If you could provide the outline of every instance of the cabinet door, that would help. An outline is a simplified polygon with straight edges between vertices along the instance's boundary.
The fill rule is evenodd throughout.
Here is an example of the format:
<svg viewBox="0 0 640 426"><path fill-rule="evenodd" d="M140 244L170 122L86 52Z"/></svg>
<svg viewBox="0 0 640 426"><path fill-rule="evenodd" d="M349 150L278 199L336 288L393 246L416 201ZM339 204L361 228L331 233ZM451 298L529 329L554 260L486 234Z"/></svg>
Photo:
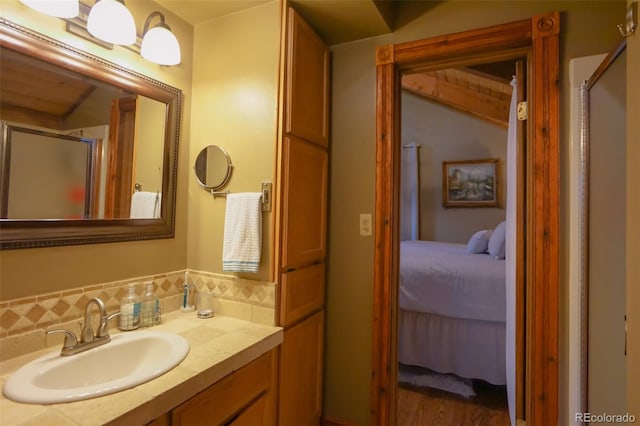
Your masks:
<svg viewBox="0 0 640 426"><path fill-rule="evenodd" d="M264 415L264 422L259 424L272 425L271 408L265 402L272 403L271 395L273 363L276 355L272 351L265 354L208 388L173 410L171 424L175 426L202 426L207 425L216 426L226 424L239 418L243 414L245 407L249 407L252 402L265 396L261 411Z"/></svg>
<svg viewBox="0 0 640 426"><path fill-rule="evenodd" d="M328 177L328 155L326 150L318 146L293 137L284 136L283 141L283 201L282 218L283 222L281 270L307 265L324 259L326 254L327 187Z"/></svg>
<svg viewBox="0 0 640 426"><path fill-rule="evenodd" d="M287 43L287 62L285 86L286 90L285 107L285 131L300 138L319 144L326 147L328 143L329 49L324 42L304 20L293 9L289 8Z"/></svg>
<svg viewBox="0 0 640 426"><path fill-rule="evenodd" d="M323 348L324 312L320 311L307 319L284 331L284 340L281 347L279 409L279 425L295 425L299 426L318 425L321 411L322 371Z"/></svg>
<svg viewBox="0 0 640 426"><path fill-rule="evenodd" d="M325 264L321 263L282 274L281 279L280 304L280 325L285 328L294 324L312 313L321 310L324 304L325 274Z"/></svg>
<svg viewBox="0 0 640 426"><path fill-rule="evenodd" d="M265 426L270 423L266 423L267 416L265 415L267 398L264 394L254 402L241 413L241 414L228 424L228 426Z"/></svg>

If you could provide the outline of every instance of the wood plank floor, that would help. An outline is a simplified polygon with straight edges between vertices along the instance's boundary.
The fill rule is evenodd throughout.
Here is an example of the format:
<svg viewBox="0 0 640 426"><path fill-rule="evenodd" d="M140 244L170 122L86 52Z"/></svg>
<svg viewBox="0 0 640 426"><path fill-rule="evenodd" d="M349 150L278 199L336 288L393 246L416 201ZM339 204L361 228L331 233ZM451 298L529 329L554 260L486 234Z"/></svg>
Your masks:
<svg viewBox="0 0 640 426"><path fill-rule="evenodd" d="M413 387L403 384L398 387L397 426L510 426L506 392L503 387L495 387L487 384L475 383L474 388L476 396L472 398L466 398L447 392L434 389Z"/></svg>

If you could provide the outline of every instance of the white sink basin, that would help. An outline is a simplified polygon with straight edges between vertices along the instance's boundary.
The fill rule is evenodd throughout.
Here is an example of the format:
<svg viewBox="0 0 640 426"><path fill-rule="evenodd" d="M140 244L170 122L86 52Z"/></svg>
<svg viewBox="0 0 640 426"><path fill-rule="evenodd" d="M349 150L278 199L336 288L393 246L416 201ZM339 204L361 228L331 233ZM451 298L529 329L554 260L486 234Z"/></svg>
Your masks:
<svg viewBox="0 0 640 426"><path fill-rule="evenodd" d="M43 356L25 365L11 375L5 384L3 391L5 396L15 401L26 403L47 404L67 402L88 399L113 393L133 387L162 375L180 363L189 352L189 344L182 336L156 331L133 331L112 336L109 343L72 356L60 356L58 351Z"/></svg>

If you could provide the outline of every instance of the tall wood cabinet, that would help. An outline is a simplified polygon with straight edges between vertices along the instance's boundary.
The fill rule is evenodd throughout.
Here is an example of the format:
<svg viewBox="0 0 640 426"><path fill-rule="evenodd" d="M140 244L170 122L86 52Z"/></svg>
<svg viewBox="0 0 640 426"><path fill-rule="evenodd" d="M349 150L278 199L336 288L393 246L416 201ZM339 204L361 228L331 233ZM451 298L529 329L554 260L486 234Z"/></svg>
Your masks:
<svg viewBox="0 0 640 426"><path fill-rule="evenodd" d="M329 122L329 48L309 24L292 8L285 6L284 74L282 116L278 154L278 220L276 224L276 274L279 291L278 323L285 328L280 354L278 425L319 425L322 399L322 377L327 209Z"/></svg>

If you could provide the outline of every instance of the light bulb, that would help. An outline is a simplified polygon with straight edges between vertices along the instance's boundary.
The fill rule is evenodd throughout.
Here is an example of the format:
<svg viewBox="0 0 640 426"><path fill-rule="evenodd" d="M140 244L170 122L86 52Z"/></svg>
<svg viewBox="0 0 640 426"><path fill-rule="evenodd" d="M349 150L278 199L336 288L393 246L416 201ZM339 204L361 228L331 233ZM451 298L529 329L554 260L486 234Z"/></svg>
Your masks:
<svg viewBox="0 0 640 426"><path fill-rule="evenodd" d="M79 13L79 0L19 0L25 5L41 13L60 18L75 18Z"/></svg>
<svg viewBox="0 0 640 426"><path fill-rule="evenodd" d="M160 25L150 29L145 33L141 47L141 55L146 59L152 62L162 65L175 65L180 63L181 59L180 47L177 39L168 27Z"/></svg>
<svg viewBox="0 0 640 426"><path fill-rule="evenodd" d="M124 4L114 0L98 0L90 11L87 24L87 30L94 36L104 41L115 44L122 45L133 45L136 41L136 29L133 17Z"/></svg>
<svg viewBox="0 0 640 426"><path fill-rule="evenodd" d="M180 63L181 57L179 42L165 21L164 15L158 11L154 11L146 19L143 31L143 38L141 46L141 56L152 62L162 65L175 65ZM151 21L157 17L161 21L152 28L150 28Z"/></svg>

